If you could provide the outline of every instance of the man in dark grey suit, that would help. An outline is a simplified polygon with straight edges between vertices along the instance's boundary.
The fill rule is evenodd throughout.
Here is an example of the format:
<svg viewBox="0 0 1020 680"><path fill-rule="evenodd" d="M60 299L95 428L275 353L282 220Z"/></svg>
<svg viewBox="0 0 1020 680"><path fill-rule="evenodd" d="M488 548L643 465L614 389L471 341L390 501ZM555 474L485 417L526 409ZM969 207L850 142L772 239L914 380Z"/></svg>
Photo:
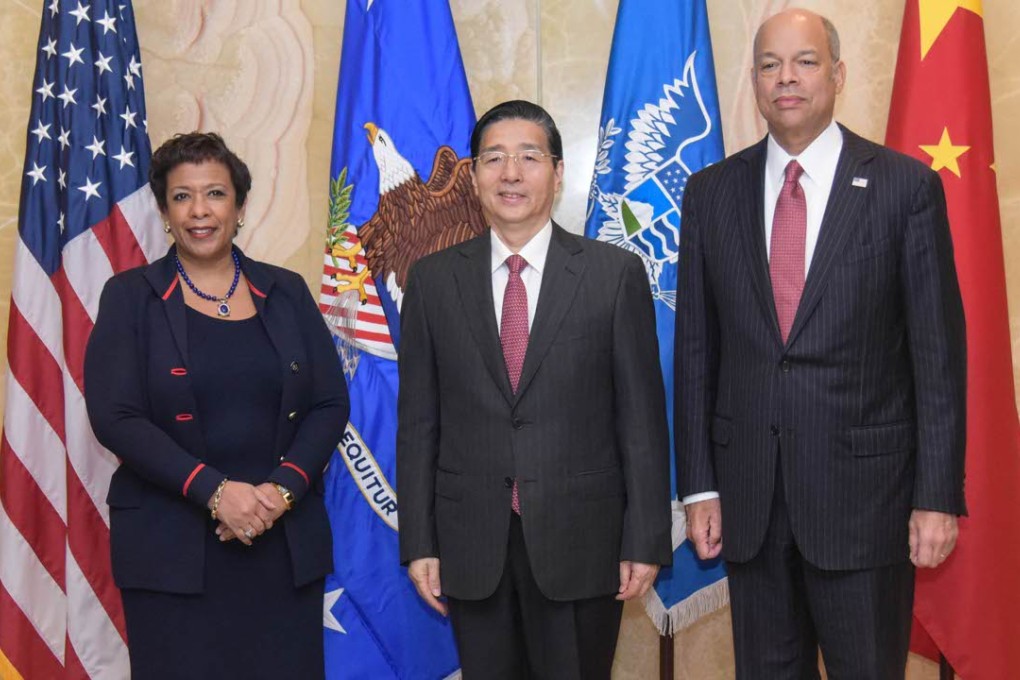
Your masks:
<svg viewBox="0 0 1020 680"><path fill-rule="evenodd" d="M723 554L729 570L737 676L752 678L818 678L818 647L831 678L903 678L908 648L915 567L936 567L953 552L959 515L964 514L965 370L964 321L941 180L919 162L862 139L833 121L834 102L846 79L836 31L828 21L807 11L789 10L764 22L755 39L752 78L759 109L769 125L767 139L690 178L684 198L677 329L677 470L688 519L688 533L702 558Z"/></svg>
<svg viewBox="0 0 1020 680"><path fill-rule="evenodd" d="M481 117L472 136L473 182L491 232L423 259L412 268L403 303L397 452L401 558L424 601L441 613L450 612L465 677L491 679L527 677L587 680L609 677L624 600L642 597L671 555L667 432L652 299L642 261L620 248L569 234L551 220L552 205L563 176L562 143L552 118L539 106L517 100L499 105Z"/></svg>

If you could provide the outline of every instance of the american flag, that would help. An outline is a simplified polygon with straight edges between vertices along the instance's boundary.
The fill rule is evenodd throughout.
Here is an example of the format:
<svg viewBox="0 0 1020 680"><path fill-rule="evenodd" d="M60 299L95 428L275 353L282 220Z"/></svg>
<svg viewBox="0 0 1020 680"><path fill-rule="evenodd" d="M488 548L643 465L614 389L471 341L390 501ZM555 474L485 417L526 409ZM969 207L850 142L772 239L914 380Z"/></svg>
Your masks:
<svg viewBox="0 0 1020 680"><path fill-rule="evenodd" d="M83 357L104 283L113 273L148 262L166 252L166 244L147 178L151 150L147 134L139 49L130 0L109 1L47 0L43 9L28 131L8 332L8 369L0 465L0 677L33 679L90 678L116 679L129 677L124 616L110 570L108 516L105 496L118 460L96 442L87 420L83 396Z"/></svg>

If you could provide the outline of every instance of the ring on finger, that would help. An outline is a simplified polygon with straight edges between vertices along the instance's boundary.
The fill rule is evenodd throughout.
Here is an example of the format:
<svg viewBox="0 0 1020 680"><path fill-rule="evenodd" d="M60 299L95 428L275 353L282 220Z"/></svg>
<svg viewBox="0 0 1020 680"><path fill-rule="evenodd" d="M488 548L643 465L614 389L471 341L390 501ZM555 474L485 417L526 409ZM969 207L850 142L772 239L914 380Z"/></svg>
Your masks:
<svg viewBox="0 0 1020 680"><path fill-rule="evenodd" d="M247 539L251 540L254 536L254 532L249 526L249 528L244 529L243 534Z"/></svg>

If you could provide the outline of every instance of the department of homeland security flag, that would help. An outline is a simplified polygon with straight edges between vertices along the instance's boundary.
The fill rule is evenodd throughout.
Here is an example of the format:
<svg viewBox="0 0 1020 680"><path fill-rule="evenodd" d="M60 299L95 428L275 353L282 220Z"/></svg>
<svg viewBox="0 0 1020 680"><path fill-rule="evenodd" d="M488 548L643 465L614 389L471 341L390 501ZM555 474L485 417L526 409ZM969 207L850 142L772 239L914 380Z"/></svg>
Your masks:
<svg viewBox="0 0 1020 680"><path fill-rule="evenodd" d="M620 0L606 81L595 168L589 200L585 235L616 244L639 255L644 262L654 299L660 355L671 434L673 426L673 356L678 254L682 197L689 175L724 157L708 19L704 0ZM645 600L646 611L663 635L683 628L728 602L722 561L700 562L685 536L685 519L678 501L673 503L673 568L663 570Z"/></svg>
<svg viewBox="0 0 1020 680"><path fill-rule="evenodd" d="M0 677L6 679L125 678L130 674L121 599L112 579L106 494L118 460L95 440L87 419L83 395L83 359L104 284L113 274L164 255L167 246L147 178L150 155L139 48L130 0L92 0L88 3L50 0L43 4L36 67L31 83L31 103L21 195L8 332L8 367L2 444L0 448Z"/></svg>
<svg viewBox="0 0 1020 680"><path fill-rule="evenodd" d="M330 179L330 216L319 305L338 333L352 404L350 422L326 473L326 498L333 531L335 571L327 580L324 620L327 678L440 679L458 672L458 662L449 622L424 604L398 561L398 498L394 493L399 309L409 266L420 257L485 230L471 184L468 146L474 115L448 2L437 0L347 0Z"/></svg>

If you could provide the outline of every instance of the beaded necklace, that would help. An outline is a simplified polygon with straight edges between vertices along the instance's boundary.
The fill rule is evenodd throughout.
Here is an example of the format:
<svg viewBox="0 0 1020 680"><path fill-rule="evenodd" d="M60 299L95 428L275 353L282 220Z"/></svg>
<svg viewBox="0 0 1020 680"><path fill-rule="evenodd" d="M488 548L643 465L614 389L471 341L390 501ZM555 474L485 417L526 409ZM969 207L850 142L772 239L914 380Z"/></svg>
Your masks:
<svg viewBox="0 0 1020 680"><path fill-rule="evenodd" d="M239 260L236 252L232 251L231 253L234 264L234 274L232 283L226 295L222 297L217 297L206 293L198 289L188 276L175 252L175 263L179 274L189 288L200 298L218 303L217 310L217 315L221 317L228 317L231 311L228 302L229 299L234 293L238 284L241 270Z"/></svg>

